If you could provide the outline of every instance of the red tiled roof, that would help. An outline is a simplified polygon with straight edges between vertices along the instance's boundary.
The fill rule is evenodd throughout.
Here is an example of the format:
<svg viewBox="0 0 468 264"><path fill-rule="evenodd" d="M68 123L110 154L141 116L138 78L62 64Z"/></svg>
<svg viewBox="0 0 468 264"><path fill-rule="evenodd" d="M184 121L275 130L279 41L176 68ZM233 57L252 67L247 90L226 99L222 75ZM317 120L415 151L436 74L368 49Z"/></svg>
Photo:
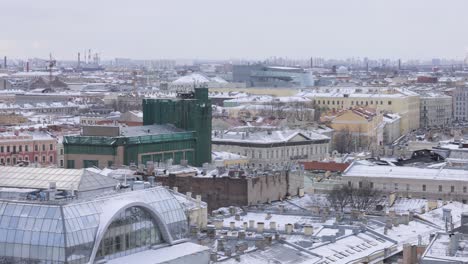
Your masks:
<svg viewBox="0 0 468 264"><path fill-rule="evenodd" d="M345 163L327 162L310 161L306 162L299 162L304 165L304 169L307 170L321 170L335 172L344 172L346 169L350 164Z"/></svg>

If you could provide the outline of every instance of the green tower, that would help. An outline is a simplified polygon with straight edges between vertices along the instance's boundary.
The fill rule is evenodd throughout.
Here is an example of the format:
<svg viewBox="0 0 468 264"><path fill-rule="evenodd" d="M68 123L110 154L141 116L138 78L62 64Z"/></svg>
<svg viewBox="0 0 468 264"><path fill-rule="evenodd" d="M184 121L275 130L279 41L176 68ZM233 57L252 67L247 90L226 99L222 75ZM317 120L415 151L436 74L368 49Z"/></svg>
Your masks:
<svg viewBox="0 0 468 264"><path fill-rule="evenodd" d="M195 154L193 165L200 166L205 162L211 163L211 128L212 108L211 101L208 97L208 88L195 88L194 92L184 93L179 93L176 98L164 99L143 99L143 125L164 124L171 124L178 128L195 132L196 137Z"/></svg>

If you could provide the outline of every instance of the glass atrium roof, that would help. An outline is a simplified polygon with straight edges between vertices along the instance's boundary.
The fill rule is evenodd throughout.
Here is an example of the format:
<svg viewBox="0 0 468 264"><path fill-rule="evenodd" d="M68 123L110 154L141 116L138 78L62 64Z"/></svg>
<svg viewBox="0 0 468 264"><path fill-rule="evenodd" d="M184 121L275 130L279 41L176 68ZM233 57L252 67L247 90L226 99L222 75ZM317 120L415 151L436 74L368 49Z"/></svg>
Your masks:
<svg viewBox="0 0 468 264"><path fill-rule="evenodd" d="M137 191L117 192L112 195L100 197L90 201L79 200L63 205L42 204L3 200L0 201L0 257L13 262L29 261L33 262L74 263L84 263L93 262L100 243L109 226L123 210L133 207L138 207L148 211L158 225L165 242L170 244L178 240L186 238L188 233L188 225L187 216L182 206L170 191L163 187L157 187Z"/></svg>
<svg viewBox="0 0 468 264"><path fill-rule="evenodd" d="M108 187L113 187L118 183L114 179L83 169L68 169L46 168L16 167L0 167L0 187L20 188L43 189L49 188L49 182L55 182L57 190L72 190L83 191L100 189Z"/></svg>

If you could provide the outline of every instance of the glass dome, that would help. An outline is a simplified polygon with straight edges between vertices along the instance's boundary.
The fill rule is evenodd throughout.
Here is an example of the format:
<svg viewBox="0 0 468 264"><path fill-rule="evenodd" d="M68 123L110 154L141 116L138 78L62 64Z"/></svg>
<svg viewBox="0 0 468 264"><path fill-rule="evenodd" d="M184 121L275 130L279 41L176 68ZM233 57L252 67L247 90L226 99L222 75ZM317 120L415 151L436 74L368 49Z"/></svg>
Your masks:
<svg viewBox="0 0 468 264"><path fill-rule="evenodd" d="M157 187L137 191L119 192L87 201L79 200L59 205L45 202L28 203L18 201L0 200L0 263L19 263L23 262L42 263L93 263L95 259L104 258L109 259L134 253L145 249L156 244L166 243L171 244L178 240L186 238L188 234L188 223L186 214L182 206L170 191L162 187Z"/></svg>

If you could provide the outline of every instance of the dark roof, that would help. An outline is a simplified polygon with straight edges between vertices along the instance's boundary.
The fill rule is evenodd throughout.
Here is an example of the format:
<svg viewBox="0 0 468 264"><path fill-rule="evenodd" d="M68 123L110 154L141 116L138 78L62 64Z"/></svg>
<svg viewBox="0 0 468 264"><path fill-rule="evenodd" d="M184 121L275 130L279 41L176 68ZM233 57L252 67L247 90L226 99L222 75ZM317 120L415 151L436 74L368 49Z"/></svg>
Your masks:
<svg viewBox="0 0 468 264"><path fill-rule="evenodd" d="M321 170L335 172L343 172L347 169L350 164L345 163L327 162L311 161L308 161L304 162L299 162L304 165L304 169L307 170Z"/></svg>

